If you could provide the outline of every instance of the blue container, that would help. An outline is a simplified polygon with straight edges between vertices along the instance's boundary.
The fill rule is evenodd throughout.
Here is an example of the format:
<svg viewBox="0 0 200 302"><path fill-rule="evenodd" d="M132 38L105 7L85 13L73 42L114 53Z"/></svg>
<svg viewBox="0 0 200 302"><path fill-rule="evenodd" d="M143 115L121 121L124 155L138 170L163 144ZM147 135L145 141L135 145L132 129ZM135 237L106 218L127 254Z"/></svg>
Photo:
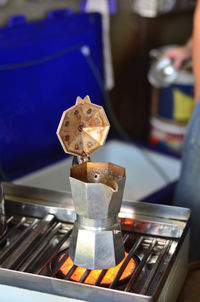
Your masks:
<svg viewBox="0 0 200 302"><path fill-rule="evenodd" d="M173 63L170 59L164 56L168 50L172 49L177 47L177 45L167 45L169 46L164 46L157 49L152 49L149 53L150 57L152 61L152 65L149 71L147 76L150 83L154 88L152 102L152 110L153 114L160 118L169 120L169 122L182 123L187 123L189 120L193 110L194 104L194 79L192 71L192 64L189 62L179 70L174 69Z"/></svg>
<svg viewBox="0 0 200 302"><path fill-rule="evenodd" d="M102 49L101 18L99 14L70 14L66 13L49 13L48 18L42 21L27 23L22 18L10 25L0 29L0 80L1 86L0 95L1 99L0 122L0 150L1 178L6 174L11 179L15 177L37 169L59 158L64 155L56 135L57 127L63 111L74 104L77 96L89 95L92 102L103 105L103 62Z"/></svg>
<svg viewBox="0 0 200 302"><path fill-rule="evenodd" d="M60 10L50 11L47 16L45 20L40 20L36 21L26 22L26 19L24 15L18 15L10 17L7 25L0 29L0 45L5 46L10 44L8 43L16 43L29 40L38 39L45 37L56 35L63 33L67 33L72 34L78 32L83 31L91 27L92 25L97 28L94 30L101 32L101 17L94 13L88 14L82 13L76 14L75 15L71 9L62 9Z"/></svg>
<svg viewBox="0 0 200 302"><path fill-rule="evenodd" d="M179 76L176 81L176 82L165 88L158 88L158 104L157 113L158 117L170 120L172 122L178 122L187 123L191 116L193 110L194 104L194 81L192 73L187 72L183 71L179 71Z"/></svg>

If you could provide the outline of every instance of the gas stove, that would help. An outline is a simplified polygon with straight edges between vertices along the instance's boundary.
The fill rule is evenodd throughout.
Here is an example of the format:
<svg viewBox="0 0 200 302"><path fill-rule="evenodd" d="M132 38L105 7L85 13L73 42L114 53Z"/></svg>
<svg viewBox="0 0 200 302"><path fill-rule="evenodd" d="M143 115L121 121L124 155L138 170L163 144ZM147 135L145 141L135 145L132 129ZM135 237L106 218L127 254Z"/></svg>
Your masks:
<svg viewBox="0 0 200 302"><path fill-rule="evenodd" d="M121 226L126 258L115 273L111 277L109 281L104 282L109 273L109 269L98 270L92 282L90 275L95 274L93 270L85 269L76 280L74 276L79 267L72 265L66 272L64 268L68 257L68 250L72 232L73 224L76 218L71 193L34 188L8 183L3 183L7 228L0 242L0 283L23 289L27 289L73 299L99 302L104 300L109 301L176 301L187 273L190 211L184 208L137 202L123 201L119 215L119 219ZM130 264L132 269L127 274L127 268Z"/></svg>

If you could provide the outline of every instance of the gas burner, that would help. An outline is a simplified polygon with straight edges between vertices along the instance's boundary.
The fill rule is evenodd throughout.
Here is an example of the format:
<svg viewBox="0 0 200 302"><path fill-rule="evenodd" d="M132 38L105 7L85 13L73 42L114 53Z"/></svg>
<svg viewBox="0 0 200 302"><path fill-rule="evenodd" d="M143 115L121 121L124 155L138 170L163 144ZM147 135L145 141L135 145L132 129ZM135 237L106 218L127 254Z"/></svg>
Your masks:
<svg viewBox="0 0 200 302"><path fill-rule="evenodd" d="M56 271L55 276L62 279L86 284L95 285L106 287L114 286L112 285L116 283L118 287L119 286L128 282L128 281L134 273L136 269L139 262L139 258L131 253L125 251L125 256L123 260L116 266L112 268L101 270L89 270L83 267L76 266L69 256L69 252L68 247L65 251L61 251L50 261L49 265L51 273ZM124 243L125 245L129 238L128 234L124 234Z"/></svg>
<svg viewBox="0 0 200 302"><path fill-rule="evenodd" d="M8 224L8 229L4 237L8 241L5 246L0 247L0 283L47 293L57 294L61 296L99 302L103 300L108 301L120 301L144 301L144 296L147 301L153 300L158 301L175 301L182 285L187 272L188 241L189 237L188 229L190 212L186 209L166 206L123 201L119 215L123 237L123 242L125 250L128 254L121 267L110 284L100 284L108 270L102 270L94 285L84 283L92 270L86 270L78 282L70 280L74 267L63 274L60 269L66 261L72 234L73 223L76 217L70 193L33 188L4 183L6 220L12 219ZM120 279L130 259L136 265L130 276L121 282Z"/></svg>

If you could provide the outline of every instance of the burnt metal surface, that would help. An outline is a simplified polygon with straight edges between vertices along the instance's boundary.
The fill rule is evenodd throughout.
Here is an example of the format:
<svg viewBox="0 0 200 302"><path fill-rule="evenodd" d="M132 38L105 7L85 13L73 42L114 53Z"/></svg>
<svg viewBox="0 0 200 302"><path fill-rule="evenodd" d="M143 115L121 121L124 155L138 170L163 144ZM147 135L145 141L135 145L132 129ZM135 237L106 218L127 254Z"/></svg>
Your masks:
<svg viewBox="0 0 200 302"><path fill-rule="evenodd" d="M84 182L89 183L101 183L106 185L114 189L115 190L117 190L117 181L125 177L125 168L119 166L111 163L105 162L85 162L87 163L80 164L75 166L71 168L70 175L72 177Z"/></svg>
<svg viewBox="0 0 200 302"><path fill-rule="evenodd" d="M129 203L123 202L121 210L119 215L123 234L124 245L129 257L136 257L138 260L136 268L133 273L125 284L119 285L118 281L124 268L116 275L109 287L102 287L100 281L106 270L101 272L95 286L83 283L90 270L87 270L79 283L70 280L70 275L75 268L62 281L56 277L60 265L51 270L50 264L60 251L66 250L69 246L75 211L72 207L71 195L63 192L58 192L15 185L8 183L4 183L5 203L8 230L0 242L0 283L63 296L83 300L99 302L103 300L110 301L156 301L170 272L172 266L181 250L187 232L190 213L188 209L142 203ZM187 263L184 257L180 268ZM64 263L64 257L60 263Z"/></svg>
<svg viewBox="0 0 200 302"><path fill-rule="evenodd" d="M78 97L75 105L63 112L57 131L57 135L63 148L65 152L70 154L82 157L87 156L95 151L101 147L104 143L106 139L110 126L109 122L104 111L103 107L96 105L91 103L89 96L87 96L83 99Z"/></svg>

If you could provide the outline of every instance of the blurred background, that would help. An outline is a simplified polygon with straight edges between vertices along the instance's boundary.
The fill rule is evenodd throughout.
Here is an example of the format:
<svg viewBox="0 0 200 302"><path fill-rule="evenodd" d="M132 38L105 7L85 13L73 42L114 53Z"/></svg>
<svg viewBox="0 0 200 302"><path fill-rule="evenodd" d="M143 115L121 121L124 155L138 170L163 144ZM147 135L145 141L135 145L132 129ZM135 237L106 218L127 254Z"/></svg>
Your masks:
<svg viewBox="0 0 200 302"><path fill-rule="evenodd" d="M1 133L0 158L2 179L14 179L47 165L65 156L55 134L62 112L67 108L74 104L77 95L84 97L87 93L91 97L91 101L104 106L111 124L109 138L115 138L164 152L177 158L181 156L182 141L191 110L185 114L186 118L177 119L169 109L169 103L173 107L174 87L170 86L163 88L153 87L148 80L148 73L155 59L151 57L150 51L171 45L185 43L192 31L192 21L195 1L189 0L148 1L128 0L89 1L71 0L1 0L0 5L0 62L1 108L0 119ZM185 81L182 88L178 87L183 98L180 102L187 103L187 97L193 98L193 83ZM186 93L189 85L189 95ZM161 134L156 130L163 130Z"/></svg>
<svg viewBox="0 0 200 302"><path fill-rule="evenodd" d="M128 202L138 201L169 205L173 205L174 194L180 173L183 142L187 127L194 105L194 82L192 68L192 62L178 71L174 70L172 62L163 61L163 52L174 45L183 45L191 35L195 0L0 0L0 186L2 181L39 188L63 191L70 191L69 174L73 159L71 155L65 153L58 139L56 133L63 111L74 105L78 95L82 98L89 94L91 102L104 107L111 125L106 144L91 156L92 160L110 162L126 168L126 183L123 199ZM178 263L177 269L166 266L165 257L168 252L168 245L161 244L159 257L151 242L152 259L145 251L146 260L150 259L148 264L150 273L147 278L147 289L151 288L149 276L156 276L156 285L162 269L169 268L172 289L158 282L164 288L174 296L174 286L178 288L181 283L174 278L178 272L181 281L186 254L178 253L178 249L172 248L182 259L174 258L170 265ZM176 219L171 210L163 210L164 216L155 206L155 217L159 219L155 225L147 206L144 218L150 220L147 235L153 224L152 232L158 239L163 236L162 229L166 230L173 221L183 216L181 209ZM16 294L13 287L11 291L6 288L2 294L5 301L13 301L13 297L22 300L23 292ZM167 241L178 240L175 222L173 229L169 228L171 233L166 233ZM34 211L37 206L32 206L32 198L22 194L22 209L26 211L26 197ZM0 206L4 207L4 196L1 188ZM140 213L132 223L139 225L136 219L144 220ZM1 240L1 247L5 243L9 250L9 241ZM197 278L197 296L199 299L199 278ZM5 284L10 284L5 269ZM2 252L1 257L11 256L8 249L9 254ZM184 225L186 218L181 218L180 226ZM157 260L163 262L163 267L157 266ZM54 208L50 206L49 211L55 215ZM188 293L194 292L190 283ZM53 192L49 191L50 203ZM18 255L16 261L26 253ZM33 290L27 297L33 297ZM141 271L147 273L141 265ZM49 295L48 301L53 301ZM49 286L53 289L53 282Z"/></svg>
<svg viewBox="0 0 200 302"><path fill-rule="evenodd" d="M155 15L152 17L145 17L149 13L142 11L138 12L134 10L134 1L130 0L120 1L122 0L116 0L116 11L110 17L110 35L113 63L115 84L113 88L109 93L110 99L117 116L126 132L137 139L148 140L149 130L149 118L151 107L151 97L150 86L147 80L147 73L150 65L149 52L151 49L167 45L185 43L186 39L191 35L193 10L196 1L177 1L176 7L168 12L158 13L155 1L141 1L151 11L155 10ZM0 9L0 22L1 26L6 25L10 16L25 14L27 21L38 20L46 17L49 10L59 9L68 7L79 13L80 11L81 0L75 0L15 0L9 1ZM157 1L158 3L163 1Z"/></svg>

